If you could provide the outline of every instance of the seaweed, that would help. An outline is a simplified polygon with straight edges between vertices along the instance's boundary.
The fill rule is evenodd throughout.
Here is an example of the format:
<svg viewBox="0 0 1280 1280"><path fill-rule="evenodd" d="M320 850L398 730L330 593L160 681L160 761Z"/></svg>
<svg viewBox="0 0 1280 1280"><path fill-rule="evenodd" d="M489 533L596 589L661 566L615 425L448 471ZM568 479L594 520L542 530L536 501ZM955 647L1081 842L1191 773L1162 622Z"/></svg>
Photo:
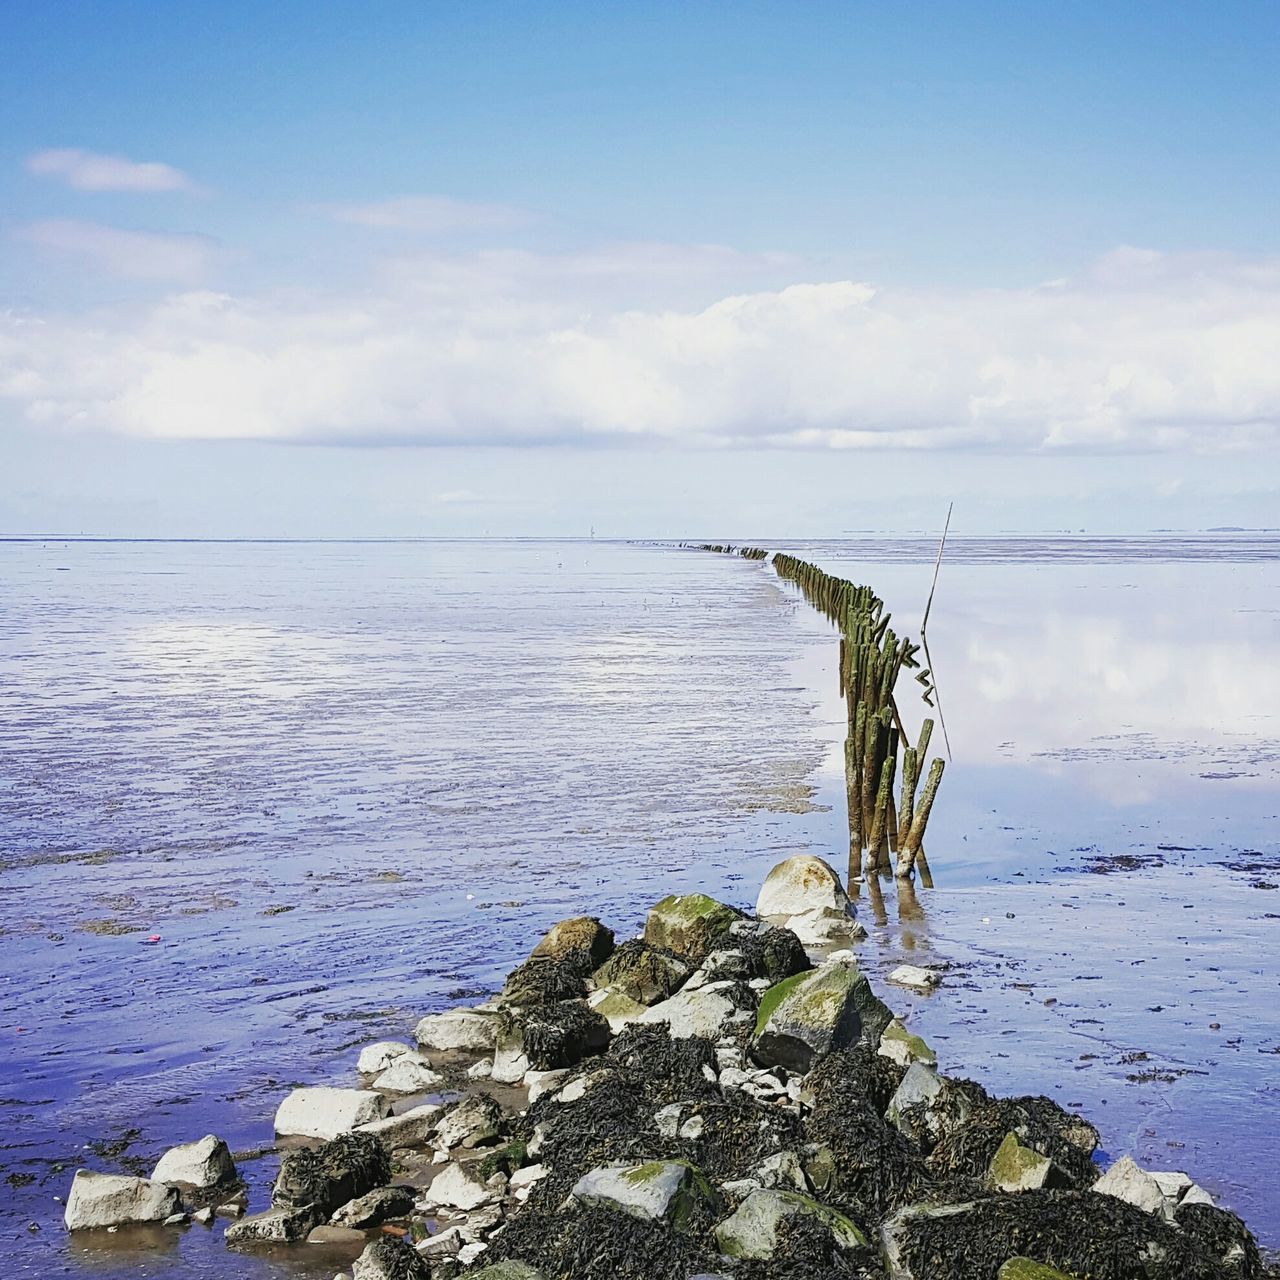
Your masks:
<svg viewBox="0 0 1280 1280"><path fill-rule="evenodd" d="M1177 1225L1210 1257L1218 1260L1225 1275L1234 1280L1261 1280L1266 1275L1256 1242L1240 1217L1228 1211L1208 1204L1194 1203L1179 1205L1174 1214Z"/></svg>
<svg viewBox="0 0 1280 1280"><path fill-rule="evenodd" d="M583 1206L567 1211L528 1209L513 1218L493 1240L483 1260L485 1264L504 1259L519 1260L539 1268L549 1280L652 1280L656 1277L681 1277L714 1271L718 1260L715 1252L699 1240L704 1231L677 1231L661 1221L643 1221L607 1206Z"/></svg>
<svg viewBox="0 0 1280 1280"><path fill-rule="evenodd" d="M366 1264L365 1274L375 1274L388 1280L432 1280L432 1270L426 1260L415 1248L400 1237L384 1234L366 1248L361 1257Z"/></svg>
<svg viewBox="0 0 1280 1280"><path fill-rule="evenodd" d="M665 1024L633 1024L625 1029L613 1042L606 1057L626 1074L647 1100L658 1106L678 1101L720 1097L717 1085L707 1077L706 1069L716 1070L715 1048L710 1041L698 1037L672 1039Z"/></svg>
<svg viewBox="0 0 1280 1280"><path fill-rule="evenodd" d="M315 1205L327 1217L348 1201L391 1181L390 1156L384 1143L374 1134L348 1133L315 1148L301 1148L284 1153L272 1194L272 1206L279 1208L301 1208Z"/></svg>
<svg viewBox="0 0 1280 1280"><path fill-rule="evenodd" d="M515 1006L540 1006L563 1001L585 998L587 994L587 979L592 970L592 959L586 949L573 949L560 956L533 955L508 974L501 996L502 1003Z"/></svg>
<svg viewBox="0 0 1280 1280"><path fill-rule="evenodd" d="M1100 1172L1090 1157L1097 1144L1097 1133L1088 1122L1066 1111L1046 1096L1026 1096L1004 1099L990 1099L983 1095L985 1100L974 1108L967 1121L941 1138L928 1157L929 1171L941 1179L984 1179L990 1162L1009 1131L1016 1134L1020 1142L1052 1160L1073 1188L1085 1190L1097 1180Z"/></svg>
<svg viewBox="0 0 1280 1280"><path fill-rule="evenodd" d="M589 1054L600 1051L609 1043L610 1031L606 1020L580 1000L565 1000L540 1006L503 1010L501 1017L501 1039L518 1032L522 1050L534 1070L548 1070L572 1066Z"/></svg>
<svg viewBox="0 0 1280 1280"><path fill-rule="evenodd" d="M925 1211L885 1230L897 1239L899 1256L912 1275L937 1280L995 1280L1001 1265L1013 1256L1024 1256L1090 1280L1224 1280L1221 1265L1187 1236L1151 1214L1114 1197L1086 1191L1031 1191L980 1199L953 1212Z"/></svg>

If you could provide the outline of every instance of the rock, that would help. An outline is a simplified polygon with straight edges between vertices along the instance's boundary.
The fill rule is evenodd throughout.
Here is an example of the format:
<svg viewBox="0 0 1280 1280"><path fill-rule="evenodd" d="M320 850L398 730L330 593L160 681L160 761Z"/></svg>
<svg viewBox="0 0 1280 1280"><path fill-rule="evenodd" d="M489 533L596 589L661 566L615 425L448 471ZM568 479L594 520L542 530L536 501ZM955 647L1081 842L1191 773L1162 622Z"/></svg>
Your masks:
<svg viewBox="0 0 1280 1280"><path fill-rule="evenodd" d="M375 1075L385 1070L396 1059L411 1052L408 1046L400 1042L383 1041L371 1044L362 1049L357 1061L357 1071L364 1075Z"/></svg>
<svg viewBox="0 0 1280 1280"><path fill-rule="evenodd" d="M1113 1196L1149 1213L1164 1214L1164 1197L1155 1179L1138 1167L1131 1157L1125 1156L1111 1166L1093 1186L1092 1191Z"/></svg>
<svg viewBox="0 0 1280 1280"><path fill-rule="evenodd" d="M385 1222L407 1217L414 1210L415 1194L412 1188L401 1186L382 1186L346 1202L332 1214L332 1222L336 1225L354 1228L363 1228L379 1226Z"/></svg>
<svg viewBox="0 0 1280 1280"><path fill-rule="evenodd" d="M546 1094L555 1092L569 1076L569 1069L563 1068L549 1071L527 1071L522 1082L528 1093L528 1100L530 1104Z"/></svg>
<svg viewBox="0 0 1280 1280"><path fill-rule="evenodd" d="M580 1178L571 1191L571 1200L584 1205L604 1205L644 1221L665 1223L676 1230L683 1230L700 1209L711 1209L716 1201L715 1192L704 1176L688 1162L676 1160L659 1160L640 1164L612 1166L594 1169Z"/></svg>
<svg viewBox="0 0 1280 1280"><path fill-rule="evenodd" d="M1180 1206L1195 1204L1207 1205L1213 1207L1215 1202L1212 1196L1197 1184L1193 1184L1181 1197Z"/></svg>
<svg viewBox="0 0 1280 1280"><path fill-rule="evenodd" d="M808 1195L810 1188L799 1157L795 1152L782 1151L768 1157L752 1172L751 1177L761 1189L794 1191Z"/></svg>
<svg viewBox="0 0 1280 1280"><path fill-rule="evenodd" d="M1003 1264L997 1274L996 1280L1073 1280L1075 1279L1056 1269L1023 1257L1010 1259Z"/></svg>
<svg viewBox="0 0 1280 1280"><path fill-rule="evenodd" d="M304 1240L319 1223L323 1214L313 1206L298 1208L276 1208L244 1217L227 1227L224 1238L227 1245L254 1243L291 1243Z"/></svg>
<svg viewBox="0 0 1280 1280"><path fill-rule="evenodd" d="M768 1261L778 1247L779 1228L783 1221L797 1215L812 1219L829 1230L837 1246L846 1250L865 1246L866 1239L856 1225L847 1217L807 1196L793 1192L776 1190L757 1190L748 1195L732 1216L715 1228L715 1239L722 1253L732 1258Z"/></svg>
<svg viewBox="0 0 1280 1280"><path fill-rule="evenodd" d="M68 1230L117 1227L128 1224L162 1222L181 1210L181 1198L177 1189L167 1184L129 1176L105 1174L81 1169L74 1176L64 1211L64 1221Z"/></svg>
<svg viewBox="0 0 1280 1280"><path fill-rule="evenodd" d="M474 1080L488 1079L492 1077L494 1062L490 1059L481 1059L469 1067L466 1072L468 1078Z"/></svg>
<svg viewBox="0 0 1280 1280"><path fill-rule="evenodd" d="M174 1226L185 1225L189 1223L190 1219L189 1215L185 1212L178 1212L167 1217L164 1221L164 1226Z"/></svg>
<svg viewBox="0 0 1280 1280"><path fill-rule="evenodd" d="M802 1074L808 1071L816 1058L860 1042L875 1046L893 1016L885 1005L874 996L867 981L852 962L837 962L795 976L773 986L760 1000L751 1052L756 1062L764 1066L780 1065Z"/></svg>
<svg viewBox="0 0 1280 1280"><path fill-rule="evenodd" d="M389 1105L383 1094L375 1091L320 1086L296 1089L283 1100L275 1116L274 1127L278 1135L331 1139L358 1127L383 1118L388 1114Z"/></svg>
<svg viewBox="0 0 1280 1280"><path fill-rule="evenodd" d="M212 1207L207 1206L195 1211L192 1215L193 1221L207 1226L213 1222L215 1214Z"/></svg>
<svg viewBox="0 0 1280 1280"><path fill-rule="evenodd" d="M749 982L762 981L769 985L810 968L810 962L800 941L793 931L757 920L739 920L731 926L720 947L705 958L702 965L709 981L744 979Z"/></svg>
<svg viewBox="0 0 1280 1280"><path fill-rule="evenodd" d="M836 871L823 859L809 855L799 855L787 859L775 865L765 878L756 902L756 912L760 917L785 919L815 910L831 910L844 914L850 914L851 903Z"/></svg>
<svg viewBox="0 0 1280 1280"><path fill-rule="evenodd" d="M1033 1253L1036 1260L1073 1277L1091 1277L1095 1280L1225 1280L1217 1263L1186 1233L1119 1199L1086 1191L1037 1190L949 1205L917 1204L904 1207L885 1221L880 1231L885 1269L890 1280L939 1280L943 1277L992 1276L1011 1258Z"/></svg>
<svg viewBox="0 0 1280 1280"><path fill-rule="evenodd" d="M352 1227L323 1224L316 1227L307 1235L306 1240L308 1244L353 1245L363 1245L366 1240L365 1233Z"/></svg>
<svg viewBox="0 0 1280 1280"><path fill-rule="evenodd" d="M936 1054L921 1037L911 1034L899 1019L894 1018L886 1028L881 1037L878 1050L880 1054L903 1066L910 1066L914 1061L936 1066Z"/></svg>
<svg viewBox="0 0 1280 1280"><path fill-rule="evenodd" d="M582 951L589 955L593 969L608 959L614 949L614 933L594 917L583 916L565 920L553 925L531 952L533 956L545 956L555 959L563 958L570 951Z"/></svg>
<svg viewBox="0 0 1280 1280"><path fill-rule="evenodd" d="M941 983L941 977L934 971L914 965L900 965L888 975L888 981L922 992L931 991Z"/></svg>
<svg viewBox="0 0 1280 1280"><path fill-rule="evenodd" d="M451 1163L442 1170L431 1183L427 1194L438 1204L466 1211L476 1209L501 1199L500 1192L488 1186L473 1163L466 1165Z"/></svg>
<svg viewBox="0 0 1280 1280"><path fill-rule="evenodd" d="M446 1149L460 1147L471 1149L499 1135L502 1122L502 1110L496 1100L486 1094L472 1094L465 1096L447 1108L436 1124L435 1133L437 1145Z"/></svg>
<svg viewBox="0 0 1280 1280"><path fill-rule="evenodd" d="M691 973L691 968L686 962L663 951L651 947L641 940L631 940L618 947L607 962L595 971L593 978L597 990L611 989L644 1005L651 1005L666 999L680 989Z"/></svg>
<svg viewBox="0 0 1280 1280"><path fill-rule="evenodd" d="M235 1199L217 1204L214 1208L215 1216L231 1219L238 1219L244 1216L247 1207L244 1198L240 1197Z"/></svg>
<svg viewBox="0 0 1280 1280"><path fill-rule="evenodd" d="M419 1253L425 1258L436 1260L457 1256L466 1243L461 1231L455 1226L438 1232L424 1240L418 1247Z"/></svg>
<svg viewBox="0 0 1280 1280"><path fill-rule="evenodd" d="M416 1094L438 1089L444 1082L443 1076L433 1070L425 1057L415 1053L401 1055L373 1080L373 1087L379 1091L401 1094Z"/></svg>
<svg viewBox="0 0 1280 1280"><path fill-rule="evenodd" d="M699 1037L713 1040L718 1039L731 1024L742 1019L740 1012L728 994L733 983L718 983L694 990L683 989L667 1000L648 1008L637 1021L642 1024L665 1023L673 1040Z"/></svg>
<svg viewBox="0 0 1280 1280"><path fill-rule="evenodd" d="M353 1131L359 1133L370 1133L380 1138L388 1148L420 1146L426 1143L434 1132L444 1106L436 1103L424 1103L402 1113L359 1126Z"/></svg>
<svg viewBox="0 0 1280 1280"><path fill-rule="evenodd" d="M789 917L786 926L804 946L820 949L862 939L867 935L864 926L846 913L826 908L820 908Z"/></svg>
<svg viewBox="0 0 1280 1280"><path fill-rule="evenodd" d="M468 1280L546 1280L544 1273L522 1262L511 1260L506 1260L485 1267L470 1274Z"/></svg>
<svg viewBox="0 0 1280 1280"><path fill-rule="evenodd" d="M509 1189L514 1192L534 1185L550 1172L549 1167L539 1163L525 1166L514 1171L511 1175L509 1182Z"/></svg>
<svg viewBox="0 0 1280 1280"><path fill-rule="evenodd" d="M393 1236L383 1236L368 1245L353 1264L353 1280L431 1280L431 1269L426 1259L411 1245L401 1238Z"/></svg>
<svg viewBox="0 0 1280 1280"><path fill-rule="evenodd" d="M672 952L684 959L699 963L736 920L742 919L740 912L703 894L669 895L651 909L647 918L643 937L647 945Z"/></svg>
<svg viewBox="0 0 1280 1280"><path fill-rule="evenodd" d="M152 1181L169 1183L200 1189L214 1187L237 1180L237 1171L229 1149L225 1142L213 1135L207 1135L202 1139L172 1148L163 1155L151 1175Z"/></svg>
<svg viewBox="0 0 1280 1280"><path fill-rule="evenodd" d="M611 1036L608 1022L598 1013L588 1007L585 1000L569 1000L537 1007L524 1007L506 1011L494 1061L493 1080L503 1083L517 1083L530 1069L546 1070L573 1066L585 1057L599 1052L608 1046Z"/></svg>
<svg viewBox="0 0 1280 1280"><path fill-rule="evenodd" d="M1019 1192L1044 1188L1048 1183L1052 1169L1052 1161L1030 1148L1022 1145L1012 1131L1005 1138L992 1160L988 1172L988 1182L994 1189L1006 1192Z"/></svg>
<svg viewBox="0 0 1280 1280"><path fill-rule="evenodd" d="M1274 1270L1264 1267L1256 1241L1241 1219L1228 1211L1200 1203L1188 1203L1185 1197L1176 1210L1174 1219L1176 1226L1200 1248L1222 1271L1224 1278L1231 1280L1256 1280L1263 1276L1274 1276Z"/></svg>
<svg viewBox="0 0 1280 1280"><path fill-rule="evenodd" d="M607 988L603 988L591 993L587 1000L588 1006L605 1018L612 1033L616 1035L645 1012L645 1005L620 991Z"/></svg>
<svg viewBox="0 0 1280 1280"><path fill-rule="evenodd" d="M318 1210L318 1220L328 1220L341 1206L389 1182L391 1172L389 1153L381 1140L375 1135L364 1133L343 1135L316 1148L302 1148L288 1151L283 1155L272 1193L272 1204L274 1208L289 1209L312 1206Z"/></svg>
<svg viewBox="0 0 1280 1280"><path fill-rule="evenodd" d="M464 1008L458 1008L425 1016L418 1022L414 1033L416 1041L424 1049L444 1054L480 1055L492 1052L496 1046L499 1027L499 1015L496 1011Z"/></svg>
<svg viewBox="0 0 1280 1280"><path fill-rule="evenodd" d="M963 1126L972 1113L971 1101L966 1092L938 1073L935 1068L923 1063L912 1063L889 1103L885 1119L907 1137L922 1144L927 1151L945 1134Z"/></svg>

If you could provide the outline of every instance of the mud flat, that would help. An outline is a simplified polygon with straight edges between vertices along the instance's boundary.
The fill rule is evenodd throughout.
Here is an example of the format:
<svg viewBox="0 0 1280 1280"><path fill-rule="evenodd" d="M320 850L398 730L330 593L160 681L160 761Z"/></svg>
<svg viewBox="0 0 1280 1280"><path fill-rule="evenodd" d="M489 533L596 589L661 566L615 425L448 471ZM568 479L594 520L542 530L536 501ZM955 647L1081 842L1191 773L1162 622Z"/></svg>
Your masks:
<svg viewBox="0 0 1280 1280"><path fill-rule="evenodd" d="M162 1251L166 1235L189 1230L223 1231L228 1250L267 1253L274 1262L319 1258L355 1279L599 1280L649 1277L814 1280L1259 1280L1279 1274L1237 1216L1216 1206L1187 1170L1144 1170L1125 1155L1104 1167L1091 1121L1042 1096L993 1097L980 1082L945 1075L932 1048L894 1015L893 1003L948 979L928 966L900 966L874 991L856 957L866 935L836 873L822 859L800 855L773 868L751 915L701 894L667 895L650 910L641 936L619 943L605 923L584 915L554 925L490 1000L429 1015L416 1024L413 1044L382 1040L359 1050L360 1089L297 1087L281 1097L274 1124L282 1158L270 1195L246 1191L232 1153L212 1134L166 1154L148 1179L77 1173L65 1209L72 1238L148 1230Z"/></svg>

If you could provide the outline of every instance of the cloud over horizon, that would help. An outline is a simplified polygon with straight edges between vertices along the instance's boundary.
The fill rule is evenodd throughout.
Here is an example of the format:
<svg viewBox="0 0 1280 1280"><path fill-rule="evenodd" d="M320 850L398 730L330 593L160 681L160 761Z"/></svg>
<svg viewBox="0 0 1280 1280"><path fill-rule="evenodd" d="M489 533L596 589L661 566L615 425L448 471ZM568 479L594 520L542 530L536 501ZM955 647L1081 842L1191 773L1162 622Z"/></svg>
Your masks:
<svg viewBox="0 0 1280 1280"><path fill-rule="evenodd" d="M839 279L761 288L759 271L777 272L781 259L758 262L723 249L631 245L552 255L508 251L398 258L360 292L231 294L193 291L82 315L0 315L0 395L27 424L108 431L149 438L248 439L347 444L498 444L680 441L722 447L995 449L1014 452L1275 449L1280 432L1280 259L1117 250L1076 278L1021 289L910 289ZM130 245L108 243L100 256L130 262ZM690 302L692 280L715 300Z"/></svg>
<svg viewBox="0 0 1280 1280"><path fill-rule="evenodd" d="M38 151L27 157L26 166L30 173L60 180L76 190L95 192L165 192L194 190L194 182L180 170L162 162L137 162L122 156L98 153L74 148L56 148Z"/></svg>
<svg viewBox="0 0 1280 1280"><path fill-rule="evenodd" d="M131 279L193 285L201 280L219 255L219 245L210 237L194 234L126 229L78 219L51 219L28 224L15 230L18 238L42 250L72 257L112 276Z"/></svg>

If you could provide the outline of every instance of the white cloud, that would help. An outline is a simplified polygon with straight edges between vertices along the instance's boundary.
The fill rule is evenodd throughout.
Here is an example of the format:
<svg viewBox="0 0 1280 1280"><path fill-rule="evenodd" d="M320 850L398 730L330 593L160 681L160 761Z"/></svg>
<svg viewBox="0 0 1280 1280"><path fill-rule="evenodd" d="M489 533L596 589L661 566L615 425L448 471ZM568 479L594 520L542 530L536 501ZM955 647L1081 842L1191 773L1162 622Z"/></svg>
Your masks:
<svg viewBox="0 0 1280 1280"><path fill-rule="evenodd" d="M0 321L0 391L28 422L84 425L142 436L424 443L687 439L710 443L838 448L969 448L1032 451L1276 450L1280 427L1280 261L1117 252L1076 279L1026 289L906 290L844 280L761 288L780 263L711 250L627 246L562 256L494 253L401 259L358 295L233 296L186 292L148 307L69 317ZM717 301L688 302L714 286Z"/></svg>
<svg viewBox="0 0 1280 1280"><path fill-rule="evenodd" d="M429 234L507 230L527 224L533 219L528 212L507 205L470 202L434 195L398 197L375 202L341 204L325 206L325 211L339 221L375 229L408 231Z"/></svg>
<svg viewBox="0 0 1280 1280"><path fill-rule="evenodd" d="M44 250L75 257L109 274L126 278L191 284L200 281L219 255L217 241L198 235L131 230L80 220L61 219L36 222L19 228L16 234L23 240Z"/></svg>
<svg viewBox="0 0 1280 1280"><path fill-rule="evenodd" d="M164 192L194 189L194 185L185 173L169 165L158 162L136 162L123 157L97 153L76 149L49 149L36 152L27 158L26 167L30 172L59 179L77 190L96 191Z"/></svg>

